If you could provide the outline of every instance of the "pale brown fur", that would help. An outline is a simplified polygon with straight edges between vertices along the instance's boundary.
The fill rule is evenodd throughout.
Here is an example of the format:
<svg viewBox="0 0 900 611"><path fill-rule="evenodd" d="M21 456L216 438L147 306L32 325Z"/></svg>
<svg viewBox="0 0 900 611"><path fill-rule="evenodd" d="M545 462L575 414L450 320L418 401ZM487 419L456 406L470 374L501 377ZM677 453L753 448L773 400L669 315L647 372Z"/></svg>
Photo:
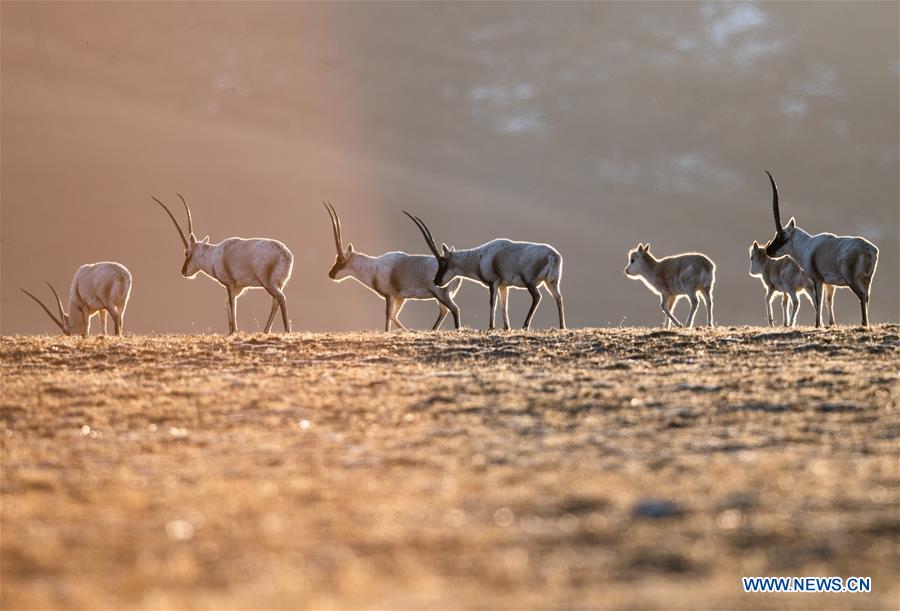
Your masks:
<svg viewBox="0 0 900 611"><path fill-rule="evenodd" d="M749 274L760 279L766 289L765 302L766 315L769 326L774 325L774 315L772 309L772 300L780 293L784 326L794 326L799 312L801 294L807 298L814 307L812 296L814 291L813 282L803 270L788 256L773 258L766 255L765 247L754 241L750 248L750 267ZM825 301L830 319L829 324L833 324L833 299L835 286L825 284Z"/></svg>
<svg viewBox="0 0 900 611"><path fill-rule="evenodd" d="M715 265L712 260L700 253L688 253L657 259L649 252L649 244L640 244L629 253L629 262L624 271L627 276L641 279L651 291L660 296L660 307L665 315L664 323L667 328L673 323L680 327L684 325L672 314L672 308L679 296L687 296L691 303L691 308L686 325L692 326L699 303L698 294L706 304L708 326L714 326L712 289L715 281Z"/></svg>

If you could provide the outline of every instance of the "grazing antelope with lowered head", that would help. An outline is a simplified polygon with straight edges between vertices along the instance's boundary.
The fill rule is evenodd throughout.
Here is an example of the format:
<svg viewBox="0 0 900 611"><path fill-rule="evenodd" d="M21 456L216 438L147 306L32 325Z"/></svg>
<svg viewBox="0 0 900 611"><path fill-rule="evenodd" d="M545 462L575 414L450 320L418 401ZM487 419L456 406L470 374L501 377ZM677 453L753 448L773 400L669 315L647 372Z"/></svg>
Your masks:
<svg viewBox="0 0 900 611"><path fill-rule="evenodd" d="M343 247L340 219L332 204L324 204L330 216L337 255L333 266L329 272L329 277L338 282L351 277L386 300L385 331L390 331L392 321L400 330L407 328L397 319L406 299L424 300L435 299L439 306L439 315L431 330L438 330L448 313L452 313L455 328L460 329L459 309L453 299L462 281L457 280L444 287L437 286L433 280L438 265L430 255L412 255L402 252L391 252L375 257L355 251L352 243L348 243L346 251Z"/></svg>
<svg viewBox="0 0 900 611"><path fill-rule="evenodd" d="M182 276L193 279L200 271L225 287L227 294L229 332L237 333L236 301L247 288L263 288L272 296L272 306L264 332L270 332L277 310L281 309L284 330L290 333L291 327L286 308L286 298L283 291L292 273L293 255L286 245L277 240L264 238L228 238L217 244L210 244L208 235L198 242L193 231L191 211L183 197L177 193L187 213L188 229L187 238L171 212L159 199L152 197L167 213L175 225L185 249Z"/></svg>
<svg viewBox="0 0 900 611"><path fill-rule="evenodd" d="M825 285L845 286L851 289L860 301L862 326L868 326L868 308L870 288L877 267L878 247L862 237L838 236L830 233L810 234L797 226L793 216L785 226L781 226L778 191L771 173L767 171L773 192L773 213L777 232L766 247L766 254L771 257L789 255L811 279L813 284L813 303L816 313L816 328L821 326L821 312Z"/></svg>
<svg viewBox="0 0 900 611"><path fill-rule="evenodd" d="M489 329L494 329L495 310L498 296L505 329L510 329L508 313L508 291L510 287L527 289L532 297L532 303L522 328L529 329L532 318L541 300L540 285L545 285L557 303L560 329L566 329L562 294L559 288L563 261L559 252L549 245L500 239L493 240L479 247L458 251L442 242L442 250L438 251L431 232L421 219L404 211L418 227L438 263L433 282L438 286L443 286L460 276L486 286L490 293L490 316Z"/></svg>
<svg viewBox="0 0 900 611"><path fill-rule="evenodd" d="M68 308L64 310L62 302L55 288L47 282L57 301L59 319L39 299L29 292L21 289L27 295L40 305L66 336L80 334L87 338L90 330L90 321L94 314L99 314L101 325L101 334L106 336L107 326L107 313L113 318L116 336L122 336L124 328L124 316L132 284L132 277L128 269L116 262L100 262L81 266L76 272L70 286Z"/></svg>
<svg viewBox="0 0 900 611"><path fill-rule="evenodd" d="M667 329L673 323L679 327L685 326L673 315L672 308L680 296L687 296L691 304L687 325L692 327L699 304L698 293L706 304L707 323L710 327L714 326L713 308L713 288L715 281L715 263L710 259L701 253L686 253L657 259L649 252L650 243L639 245L628 253L629 261L624 273L629 277L638 278L654 293L660 296L660 307L665 315L664 322Z"/></svg>
<svg viewBox="0 0 900 611"><path fill-rule="evenodd" d="M782 296L781 303L784 326L795 326L800 306L799 294L804 295L813 305L812 298L813 287L811 280L799 266L788 256L773 258L766 255L765 247L754 241L750 248L750 266L749 275L760 278L766 290L765 301L767 321L770 326L774 326L774 317L772 309L772 300L780 292ZM833 308L834 285L824 285L827 312L830 316L831 325L834 319Z"/></svg>

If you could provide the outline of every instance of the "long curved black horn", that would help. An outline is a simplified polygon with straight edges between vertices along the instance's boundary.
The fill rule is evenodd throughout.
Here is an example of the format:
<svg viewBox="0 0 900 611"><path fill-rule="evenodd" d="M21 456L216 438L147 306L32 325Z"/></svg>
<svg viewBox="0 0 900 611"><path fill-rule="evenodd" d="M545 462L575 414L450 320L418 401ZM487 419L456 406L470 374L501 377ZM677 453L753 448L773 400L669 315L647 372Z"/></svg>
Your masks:
<svg viewBox="0 0 900 611"><path fill-rule="evenodd" d="M437 252L438 250L432 233L428 227L420 217L416 216L416 221L424 230L427 233L428 239L433 250Z"/></svg>
<svg viewBox="0 0 900 611"><path fill-rule="evenodd" d="M333 204L329 200L328 204L332 211L333 212L336 224L337 234L338 240L342 247L343 243L342 234L342 227L341 220Z"/></svg>
<svg viewBox="0 0 900 611"><path fill-rule="evenodd" d="M194 232L193 231L191 211L184 198L180 193L175 193L181 200L183 204L187 214L188 226L188 234L193 236Z"/></svg>
<svg viewBox="0 0 900 611"><path fill-rule="evenodd" d="M429 248L436 257L440 258L441 256L436 246L432 235L426 224L419 218L410 214L406 210L402 211L413 221L422 233Z"/></svg>
<svg viewBox="0 0 900 611"><path fill-rule="evenodd" d="M778 234L783 233L783 227L780 219L779 200L777 186L770 172L766 170L768 176L772 187L773 195L773 211L776 228Z"/></svg>
<svg viewBox="0 0 900 611"><path fill-rule="evenodd" d="M59 311L60 319L64 320L66 316L61 299L60 298L57 291L49 281L44 281L46 283L53 293L56 299Z"/></svg>
<svg viewBox="0 0 900 611"><path fill-rule="evenodd" d="M153 196L151 196L153 200L157 202L167 213L176 227L178 231L180 237L184 245L185 249L189 249L189 244L180 226L174 216L171 212L160 200Z"/></svg>
<svg viewBox="0 0 900 611"><path fill-rule="evenodd" d="M44 310L57 326L65 333L65 328L61 321L56 319L56 318L52 313L39 299L29 292L24 289L19 289L27 295L42 307Z"/></svg>
<svg viewBox="0 0 900 611"><path fill-rule="evenodd" d="M331 220L336 249L338 256L343 255L343 250L339 225L339 219L337 216L336 210L329 206L329 203L323 202L323 205L328 212Z"/></svg>

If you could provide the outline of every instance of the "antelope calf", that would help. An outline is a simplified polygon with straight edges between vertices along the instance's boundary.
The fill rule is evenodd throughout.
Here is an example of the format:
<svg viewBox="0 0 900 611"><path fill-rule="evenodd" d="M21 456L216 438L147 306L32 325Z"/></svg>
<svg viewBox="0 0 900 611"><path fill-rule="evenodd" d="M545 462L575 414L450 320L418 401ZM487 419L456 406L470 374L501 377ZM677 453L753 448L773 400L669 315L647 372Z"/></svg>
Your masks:
<svg viewBox="0 0 900 611"><path fill-rule="evenodd" d="M778 192L773 176L767 170L773 193L773 214L777 233L766 246L766 254L770 257L789 255L804 271L812 281L813 304L816 312L816 327L822 327L822 303L826 285L849 287L860 301L862 326L868 326L868 309L870 289L877 265L878 248L865 238L852 236L839 236L829 233L821 233L813 235L798 227L793 216L784 227L780 220Z"/></svg>
<svg viewBox="0 0 900 611"><path fill-rule="evenodd" d="M344 250L340 218L332 205L324 204L330 216L337 255L329 274L331 279L339 282L347 278L352 278L382 297L386 303L385 332L390 331L392 322L400 329L407 329L399 320L398 316L407 299L424 300L435 299L439 306L438 317L431 330L438 330L449 311L453 317L455 328L460 329L460 311L453 299L462 282L458 280L443 287L438 286L432 281L438 266L433 257L424 255L412 255L402 252L391 252L375 257L356 251L350 242Z"/></svg>
<svg viewBox="0 0 900 611"><path fill-rule="evenodd" d="M654 293L660 296L660 307L665 315L664 322L666 329L673 323L679 327L685 326L673 315L672 308L680 296L687 296L691 303L687 325L692 327L699 303L698 294L706 303L707 323L710 327L714 326L713 308L713 287L715 280L715 263L704 255L697 253L688 253L657 259L650 253L650 243L639 245L628 253L628 264L624 271L627 276L639 279Z"/></svg>
<svg viewBox="0 0 900 611"><path fill-rule="evenodd" d="M785 327L793 327L797 322L797 315L800 310L800 294L805 295L812 305L812 281L789 256L780 257L774 259L766 255L766 248L754 240L750 250L750 275L760 279L766 289L766 319L771 327L775 325L775 318L772 312L772 301L780 292L781 296L781 316Z"/></svg>
<svg viewBox="0 0 900 611"><path fill-rule="evenodd" d="M754 241L750 248L750 276L759 278L766 289L765 302L767 321L770 326L774 326L774 317L772 309L772 301L780 292L781 296L782 318L784 326L795 326L800 306L799 295L803 295L812 303L813 283L803 270L788 256L773 258L766 255L765 247ZM825 299L831 320L829 324L833 323L833 299L835 288L831 285L825 285Z"/></svg>
<svg viewBox="0 0 900 611"><path fill-rule="evenodd" d="M557 303L560 329L566 328L562 295L559 288L563 262L560 253L549 245L500 239L496 239L476 248L457 251L445 244L438 250L430 230L421 219L403 211L420 230L437 263L434 283L438 286L444 286L459 276L479 283L490 289L490 316L489 329L494 329L495 310L498 296L505 329L510 329L508 313L508 291L510 287L527 289L532 297L532 303L522 327L529 330L532 318L541 300L540 286L545 285Z"/></svg>
<svg viewBox="0 0 900 611"><path fill-rule="evenodd" d="M191 211L183 197L177 193L187 213L188 233L187 238L171 212L159 199L152 197L167 213L176 227L184 247L184 261L181 272L183 276L191 279L201 272L222 285L227 293L229 332L237 332L236 300L249 288L263 288L272 296L272 304L270 313L265 329L266 334L270 332L276 313L280 307L285 332L290 332L291 327L286 308L286 298L283 291L292 273L293 255L286 245L276 240L264 238L228 238L217 244L210 244L208 235L198 242L193 232Z"/></svg>
<svg viewBox="0 0 900 611"><path fill-rule="evenodd" d="M25 294L38 303L65 335L76 335L89 336L91 319L95 314L99 314L101 325L101 335L107 335L107 314L113 318L116 336L122 336L124 328L124 316L132 284L132 277L128 269L116 262L99 262L82 266L76 271L70 286L68 308L64 310L62 302L55 288L47 282L56 299L58 308L59 318L55 316L47 306L31 293L22 289Z"/></svg>

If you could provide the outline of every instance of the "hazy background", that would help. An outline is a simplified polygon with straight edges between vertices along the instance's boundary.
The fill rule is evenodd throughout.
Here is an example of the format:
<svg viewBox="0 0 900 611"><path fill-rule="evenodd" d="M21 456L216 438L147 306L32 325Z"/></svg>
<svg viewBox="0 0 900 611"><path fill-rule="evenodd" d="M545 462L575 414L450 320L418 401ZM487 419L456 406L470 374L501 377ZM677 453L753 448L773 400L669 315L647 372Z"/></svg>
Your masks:
<svg viewBox="0 0 900 611"><path fill-rule="evenodd" d="M426 251L419 233L400 209L414 210L430 224L438 240L469 248L499 236L554 244L566 258L562 285L572 326L661 323L657 302L641 283L623 277L627 249L648 240L657 255L700 249L717 261L717 315L722 324L763 323L761 282L747 275L749 242L771 238L770 190L763 169L771 169L780 185L784 220L793 215L806 230L864 235L881 250L870 314L876 322L898 319L899 7L897 2L488 4L336 3L2 3L2 277L2 334L52 332L56 327L17 287L48 294L43 278L65 291L76 268L87 261L117 260L133 271L134 287L126 318L128 332L225 331L225 290L202 275L191 282L180 276L183 248L167 216L149 199L152 193L178 209L177 191L192 204L198 237L263 236L281 239L295 252L294 275L285 293L296 330L382 328L384 302L351 280L337 285L326 277L335 255L323 199L332 200L343 216L345 238L366 253ZM466 283L458 296L465 325L486 326L487 291ZM238 302L242 329L253 330L268 314L269 296L253 290ZM410 326L429 326L437 312L434 303L408 302L402 318ZM836 297L839 322L859 322L858 303L847 290ZM527 312L528 293L513 292L509 309L517 326ZM555 305L546 295L535 323L555 325ZM801 322L812 322L812 310L804 301Z"/></svg>

